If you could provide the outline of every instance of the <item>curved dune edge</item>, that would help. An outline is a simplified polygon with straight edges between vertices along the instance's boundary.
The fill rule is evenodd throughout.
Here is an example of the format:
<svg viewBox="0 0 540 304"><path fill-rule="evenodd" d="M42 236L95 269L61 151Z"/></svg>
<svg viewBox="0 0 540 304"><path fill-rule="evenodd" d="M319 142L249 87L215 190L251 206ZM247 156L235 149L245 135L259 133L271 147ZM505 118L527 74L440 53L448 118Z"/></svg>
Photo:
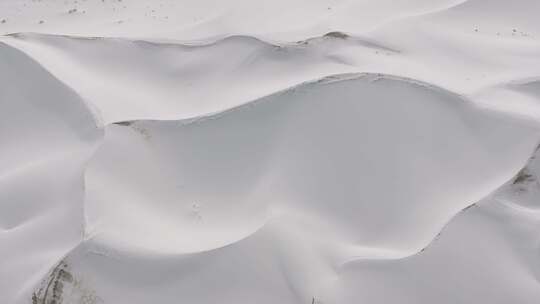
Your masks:
<svg viewBox="0 0 540 304"><path fill-rule="evenodd" d="M406 83L418 87L437 92L463 101L470 106L475 107L474 105L467 101L464 97L446 90L439 88L435 86L411 79L404 78L402 77L379 74L361 73L363 74L354 74L336 75L330 76L298 86L273 94L261 99L265 100L273 96L277 96L300 89L314 85L328 85L334 83L339 83L345 81L353 81L359 79L364 79L371 82L371 81L388 80ZM204 124L212 120L218 119L224 116L231 115L236 112L243 109L248 109L254 106L257 107L260 101L255 101L250 103L217 113L200 117L178 121L181 125L188 126L195 123L200 124ZM232 246L239 241L226 245L228 247ZM241 239L249 238L249 235Z"/></svg>
<svg viewBox="0 0 540 304"><path fill-rule="evenodd" d="M187 125L197 123L203 123L208 120L212 120L228 114L250 108L264 102L268 102L269 98L292 92L296 90L315 85L327 85L335 82L350 81L361 79L371 82L387 80L403 82L415 86L428 89L455 98L462 99L460 101L468 104L473 107L477 106L466 96L459 94L433 84L402 76L379 73L364 72L362 73L349 73L329 75L313 80L309 80L301 83L258 98L226 109L204 114L198 116L181 119L152 119L130 120L114 122L109 123L108 125L119 125L128 126L139 121L150 121L177 122L183 125ZM502 112L503 115L507 113ZM484 110L489 111L489 109Z"/></svg>
<svg viewBox="0 0 540 304"><path fill-rule="evenodd" d="M315 106L315 110L318 107L324 106L324 103L319 102L312 105L309 105L310 103L311 102L304 101L300 104L296 102L284 101L288 98L296 98L293 96L298 95L303 93L301 92L308 92L313 88L317 88L321 90L331 90L333 85L336 84L337 86L344 85L346 85L343 83L352 83L349 87L353 87L355 83L362 84L365 88L369 88L374 85L376 86L378 85L374 83L383 82L388 82L388 85L392 86L392 83L401 84L406 84L407 86L411 86L412 84L412 88L421 88L422 90L427 89L427 91L430 91L443 94L443 96L448 96L448 98L452 98L456 102L460 102L464 99L460 99L460 97L449 92L441 89L436 89L432 86L419 82L415 82L411 81L413 80L394 77L383 75L374 75L364 74L356 75L352 74L348 75L337 75L329 77L324 78L315 82L307 83L301 86L297 86L291 89L286 90L282 92L276 93L272 95L268 96L257 101L252 102L245 105L239 106L235 108L222 112L214 114L201 117L194 118L186 120L174 121L169 121L165 122L155 121L146 122L142 121L128 122L119 123L123 130L126 127L131 127L126 129L132 129L134 132L127 133L116 127L112 127L112 129L109 128L109 132L115 131L112 133L115 134L126 134L124 135L120 135L124 137L127 136L135 138L134 140L137 140L141 143L136 143L136 145L134 146L129 146L130 144L126 147L119 146L117 149L120 153L120 151L125 151L121 154L124 154L126 150L127 151L140 151L138 150L145 151L140 149L147 149L146 145L149 141L151 144L153 136L159 136L159 134L154 135L152 130L156 129L156 130L160 129L159 125L164 123L164 129L161 131L154 131L157 132L164 132L168 133L173 134L178 127L176 126L180 126L179 132L183 129L187 130L181 132L190 132L190 130L199 128L206 129L210 128L211 129L212 129L212 125L221 125L221 121L225 121L225 125L224 126L219 128L220 129L228 129L227 125L231 123L227 122L227 121L231 121L232 117L244 117L252 115L258 115L255 117L259 117L260 115L264 115L266 116L268 114L255 114L256 113L263 113L257 109L263 107L264 111L270 111L270 116L276 116L277 121L273 123L279 127L263 127L266 129L261 129L261 135L258 135L259 134L255 133L252 135L243 135L245 136L269 136L271 137L278 136L274 139L272 139L268 142L261 141L260 143L257 143L257 148L253 151L257 151L257 149L263 149L260 147L267 147L262 150L267 150L271 151L277 149L280 150L274 146L279 146L283 140L281 137L284 135L279 135L281 131L277 133L275 132L278 130L284 127L278 126L280 125L285 125L283 126L289 125L288 118L280 119L279 117L283 115L279 113L284 113L289 110L287 109L289 108L293 109L300 106L303 107L309 106L309 107ZM243 148L239 148L235 147L226 148L226 146L231 144L222 140L225 140L215 136L208 133L208 135L201 135L203 139L206 136L208 136L213 139L204 145L208 145L208 149L213 149L211 145L215 145L215 142L222 143L219 145L221 145L220 149L232 149L229 151L238 151L236 152L224 152L227 153L238 153L242 150L236 150L239 149L244 149L249 150L253 149L248 146ZM179 164L184 163L189 163L201 161L204 163L208 162L211 163L215 160L210 159L200 160L196 159L198 158L192 159L183 159L181 158L183 156L177 156L175 157L180 157L179 159L171 159L169 160L173 163L178 162ZM275 157L265 151L261 151L259 152L255 152L255 154L259 154L264 156L256 156L259 157L264 157L259 159L261 160L256 160L254 165L250 165L256 169L259 164L256 163L262 161L263 163L268 161L273 162L270 160L268 160L268 156L271 159ZM188 191L192 191L187 189L182 189L179 193L178 190L170 189L166 188L158 191L174 191L172 192L176 194L170 194L171 197L167 198L164 199L168 200L173 199L177 199L184 196L183 192ZM181 176L176 176L177 173L173 172L171 172L172 176L168 177L171 181L176 180L185 180L188 184L191 179L192 179L189 175L189 173L185 173L188 174L188 175L183 177ZM238 165L243 166L245 165L241 162L234 161L231 159L223 158L225 159L221 159L217 160L216 166L222 166L222 164L226 164L227 162L238 163ZM102 176L98 179L109 179L111 175L111 172L107 169L110 165L114 166L114 164L107 161L108 165L99 170L106 170L104 171L106 175L99 175ZM195 167L188 169L184 168L183 171L200 171L205 173L203 174L206 174L205 170L210 170L212 169L202 166L204 167ZM329 122L325 123L325 125L332 126L329 124L330 122L334 123L331 117L324 114L322 114L321 118L317 118L317 120L323 119L330 119ZM268 168L268 169L258 169L256 170L261 170L261 172L256 174L263 174L260 176L263 176L268 175L263 171L269 169L271 171L276 169L270 169L270 168L274 167L275 165L270 166L271 165L266 165L262 167L269 166ZM124 164L124 166L132 167L134 166L138 166L139 163L140 165L140 161L136 160L132 160L135 162L131 164ZM167 174L166 171L162 171L158 172L155 172L153 178L155 178L159 179L161 174ZM193 141L191 141L191 144L187 144L187 146L187 147L182 148L183 150L187 149L191 149L190 145L194 145L196 146L200 143ZM141 168L145 168L143 172L147 174L152 171L151 167L143 167ZM217 172L210 175L214 176L212 175L218 175L223 174L221 175L225 176L230 173L224 172ZM199 203L196 202L200 199L195 198L191 198L194 200L193 206L189 207L192 208L201 208L199 207L193 207ZM225 180L217 180L214 182L219 183L214 187L222 187L217 185L222 184ZM249 178L251 180L257 180L262 178L264 181L264 178L260 177L255 177L256 175ZM181 143L183 141L182 137L178 138L175 138L174 140L175 142L179 142ZM137 174L135 170L128 175L129 176L124 176L124 178L128 178L134 174ZM240 129L235 129L238 134L246 133ZM157 148L159 150L155 150L158 151L160 150L159 146L155 147L156 146L147 146L151 149L153 149ZM158 164L162 162L162 161L159 156L159 158L156 159L158 166L163 166ZM213 194L218 196L219 197L226 197L227 195L223 194ZM354 94L363 94L362 89L358 89L358 93L352 93ZM298 127L285 127L286 129L284 130L291 128L304 128L300 126L296 126ZM345 144L344 149L347 149L347 145L350 143L344 142L341 144ZM342 130L339 132L346 132L343 134L346 134L351 131L346 130ZM201 187L206 188L202 186L201 185L197 186L194 185L192 186L196 188ZM148 211L143 212L144 214L151 213L150 210L146 210ZM225 193L229 192L231 190L229 189L224 189ZM111 137L110 141L114 143L114 137ZM135 188L139 188L144 187L142 183L141 185L140 185ZM306 127L309 129L310 128L317 126L315 125L310 125L310 127ZM272 103L276 103L277 105L278 106L273 107ZM396 147L394 147L390 145L388 149L392 149ZM372 91L371 92L373 93L366 93L369 94L379 94ZM267 133L268 134L278 134L276 135L262 135ZM231 140L235 140L236 135L233 137L231 137ZM468 106L472 108L473 110L474 106L470 104ZM379 115L385 115L384 112L380 112ZM193 227L189 228L191 229L186 229L188 230L197 229ZM185 153L183 152L179 152L182 150L179 150L175 155L179 153ZM151 154L148 155L143 158L151 157ZM321 173L317 173L324 175L329 173L325 173L319 172ZM148 180L144 183L148 182L152 183L152 180ZM138 136L142 137L140 139L136 139L137 135ZM261 224L256 224L257 227L261 227ZM401 135L402 136L407 137L406 133ZM240 145L245 145L241 142L237 143ZM350 161L353 162L358 160L351 159ZM262 183L262 187L265 187L264 183L268 183L266 182ZM158 190L151 190L152 192L150 193L153 193ZM123 155L122 158L126 158L127 155ZM111 210L104 212L109 214ZM206 127L203 125L209 125L208 128L204 128ZM132 193L136 193L137 192L133 189ZM103 197L100 197L100 201L104 199ZM135 197L133 197L129 199L138 199ZM241 188L245 187L244 185L240 185ZM463 105L457 105L458 108L462 106ZM418 128L417 130L412 132L419 132ZM150 150L149 151L150 154L154 150ZM167 157L165 153L162 157ZM163 181L162 183L168 183L167 181ZM124 139L120 139L118 140L125 141L125 139ZM169 149L171 148L175 149L176 148L170 147L166 149ZM255 184L254 186L257 187L261 187ZM155 194L143 194L146 195L153 195ZM369 109L370 106L366 104L365 107L366 105ZM360 111L358 114L363 115ZM119 153L117 152L108 152L111 153ZM110 181L110 182L114 182L114 179ZM492 191L492 188L491 190L487 190L488 192ZM193 212L197 213L199 211L193 211ZM260 103L265 101L265 104ZM278 109L280 108L283 110L275 110ZM197 135L197 137L201 137L200 135ZM186 139L190 140L188 136ZM314 147L314 149L318 149L319 148ZM88 174L87 176L87 183L88 181ZM208 190L204 190L201 194L203 194L203 192ZM130 138L129 141L133 141ZM284 139L287 141L290 139ZM180 144L186 146L186 144ZM120 162L120 159L116 160ZM183 184L181 187L185 187ZM447 97L442 97L444 98L442 99L447 98ZM375 110L377 111L381 111L382 110ZM382 111L383 111L387 111L383 109ZM325 161L321 159L320 161ZM142 211L144 209L141 209L141 213ZM415 89L410 89L413 90L417 90ZM357 130L359 128L357 127L356 127ZM191 135L186 135L189 136L193 136ZM195 152L198 153L202 153L200 152ZM304 152L299 152L302 153L306 153ZM361 99L361 95L359 96ZM369 97L367 98L371 98L373 97ZM371 102L369 101L367 100L367 102ZM249 114L251 113L255 113L253 114ZM295 118L291 119L295 120ZM310 124L314 123L310 122ZM373 122L371 123L375 123L377 122ZM191 133L187 133L185 134L189 134ZM303 149L305 148L301 148L299 149ZM132 153L134 152L130 152L128 153ZM254 128L257 129L258 127ZM248 119L251 120L251 118ZM242 122L239 123L242 124ZM279 155L278 158L280 158ZM92 203L89 204L92 205ZM174 132L172 133L169 132ZM107 138L106 141L107 143ZM263 155L268 155L266 156ZM350 174L353 172L349 173ZM142 204L141 207L143 206Z"/></svg>
<svg viewBox="0 0 540 304"><path fill-rule="evenodd" d="M0 219L2 247L0 269L2 300L11 303L16 303L15 298L23 297L27 300L28 293L36 282L65 254L83 240L83 203L84 195L83 182L84 168L103 136L103 131L97 124L91 108L76 92L66 86L24 53L0 42L0 118L2 122L0 136L2 147L0 154L1 175L0 180Z"/></svg>
<svg viewBox="0 0 540 304"><path fill-rule="evenodd" d="M511 47L503 37L482 37L469 42L449 31L449 42L429 33L420 32L409 40L400 40L383 32L372 37L365 37L334 31L306 40L283 44L263 41L251 36L232 36L214 41L204 41L200 43L153 41L138 41L122 38L89 38L29 33L3 37L3 41L29 55L98 109L105 124L122 121L144 119L162 119L167 120L184 119L222 111L303 83L311 79L319 79L328 75L358 73L374 73L389 74L430 83L461 95L484 106L523 117L527 110L504 102L509 96L502 95L490 96L487 102L477 93L521 78L532 77L538 73L533 68L539 61L529 54L537 52L538 44L533 41L516 41L516 47ZM492 47L499 62L487 62L496 66L494 72L487 68L483 51ZM421 38L434 40L433 48L426 50L410 44ZM463 60L454 60L448 46L464 52ZM406 33L417 31L413 26L403 26ZM224 53L230 54L225 62L221 59ZM124 54L117 58L111 54ZM219 67L215 69L206 69L211 66ZM135 93L133 87L140 88Z"/></svg>
<svg viewBox="0 0 540 304"><path fill-rule="evenodd" d="M444 225L433 239L424 247L418 251L404 256L382 258L378 257L374 258L367 257L355 258L344 262L341 267L345 268L350 263L377 261L391 260L396 261L416 258L426 251L429 251L440 238L444 237L445 231L451 227L458 217L464 217L467 212L472 212L471 209L480 207L487 208L497 208L496 204L500 204L504 208L509 208L517 211L534 215L540 215L540 211L535 208L522 207L521 204L532 203L526 201L522 194L527 192L534 191L533 196L537 191L537 187L534 183L538 178L537 174L540 174L537 168L532 167L533 162L536 163L536 159L540 146L538 146L522 169L513 177L480 200L464 208L451 217ZM513 196L514 200L505 199L508 195ZM528 197L529 200L533 197Z"/></svg>
<svg viewBox="0 0 540 304"><path fill-rule="evenodd" d="M398 54L399 52L379 45L367 38L357 38L338 32L330 32L322 36L292 43L275 44L249 36L232 36L217 40L194 44L178 42L171 43L134 40L119 38L95 38L37 34L33 33L18 34L7 37L5 42L23 51L40 61L44 66L100 109L105 123L139 119L165 119L169 120L193 117L224 110L303 83L308 79L316 79L332 74L351 72L347 59L338 54L334 54L330 47L340 45L375 54ZM215 64L216 57L223 51L232 53L232 63L223 65L234 74L240 72L240 79L220 79L223 75L210 72L206 75L191 74L192 68L183 56L204 65ZM122 48L134 57L143 56L145 63L133 71L134 64L118 60L122 63L112 62L108 66L94 61L112 50L120 52ZM284 75L273 80L273 62L264 58L268 55L275 58L283 70ZM260 71L251 71L246 65L251 60L260 60ZM128 93L135 83L142 88L137 94ZM93 55L82 50L87 47L97 48ZM115 82L116 86L103 87L104 82ZM164 61L155 55L167 52ZM165 71L155 71L155 65L164 67ZM87 41L100 40L97 44L86 45ZM223 91L224 95L214 95L212 91ZM309 67L312 63L316 68L312 72ZM295 68L294 59L301 60ZM245 82L244 89L239 86L240 82ZM260 76L246 77L253 73ZM109 67L119 65L113 71ZM209 87L199 90L200 85ZM186 81L192 77L195 81Z"/></svg>
<svg viewBox="0 0 540 304"><path fill-rule="evenodd" d="M285 258L292 258L295 254L305 254L319 247L315 242L304 249L294 245L294 235L288 236L282 232L280 226L284 228L290 226L286 219L274 221L271 225L266 224L261 228L234 242L208 251L200 251L178 255L127 250L120 248L114 248L102 243L98 238L91 238L82 243L64 259L65 263L59 266L68 271L86 287L72 297L78 296L82 293L91 295L98 301L105 301L110 294L112 286L107 287L107 281L122 280L137 285L136 280L144 273L149 280L156 280L159 273L161 283L172 278L172 273L180 274L171 269L176 269L182 273L197 265L193 271L200 271L202 281L209 274L206 265L214 265L213 273L218 274L222 271L232 271L227 265L238 259L234 256L245 259L244 255L254 250L254 256L263 257L282 256L282 264L274 265L278 273L267 269L270 278L285 270L280 276L285 276L290 287L274 286L276 295L286 303L308 302L315 289L326 290L321 284L332 278L340 277L343 270L348 268L347 264L343 265L340 255L330 254L323 258L315 256L304 255L305 263ZM206 125L225 120L230 116L255 110L263 106L271 106L273 102L262 103L256 102L242 106L209 117L186 121L139 121L107 126L106 134L110 134L111 130L124 133L133 127L140 128L150 125L177 124L179 128L202 128ZM383 75L344 75L325 79L305 86L322 87L336 85L341 85L345 82L351 82L368 80L395 81L399 83L408 83ZM247 280L254 280L257 270L249 268L255 265L248 261L244 274ZM173 295L162 290L157 291L165 301ZM423 90L433 91L430 87L416 82L413 87L417 86ZM200 288L192 291L184 290L187 296L200 292ZM415 256L420 254L409 253L396 260L407 260L411 254ZM288 91L296 94L300 91L308 91L300 87ZM342 248L340 244L336 244L347 256L351 248ZM280 92L264 99L270 99L274 96L283 96L288 92ZM145 138L144 132L139 134L135 128L135 135ZM271 251L264 243L276 246ZM470 104L465 102L460 105L475 108ZM56 280L60 278L53 272L51 277ZM459 97L449 93L456 100L463 101ZM365 256L361 260L370 263L369 258ZM220 297L224 296L217 290L215 295ZM451 223L462 215L452 217ZM321 299L321 295L313 295L313 298ZM165 268L169 269L170 275L166 274ZM145 296L137 301L144 302ZM462 210L460 214L468 214ZM432 240L426 246L431 246ZM246 290L243 284L241 289ZM452 223L445 225L451 227ZM267 282L271 285L272 280ZM441 239L445 238L443 233Z"/></svg>
<svg viewBox="0 0 540 304"><path fill-rule="evenodd" d="M284 301L288 303L295 303L308 301L312 299L316 301L323 301L334 300L343 301L343 299L337 299L332 290L336 282L342 281L355 272L355 268L362 267L380 267L386 265L393 265L426 258L425 253L428 257L433 252L442 252L437 246L445 243L448 234L454 234L452 243L456 241L454 229L464 225L469 226L482 218L492 220L493 216L502 217L507 221L512 220L501 228L509 230L505 234L516 229L512 222L516 220L523 222L535 223L536 227L540 226L540 219L538 211L534 211L521 207L517 209L508 205L509 201L505 198L508 194L517 195L517 200L510 204L519 203L519 196L523 194L523 190L513 191L507 187L522 187L523 183L530 190L538 192L538 186L531 177L522 178L524 170L534 170L533 178L537 178L540 173L537 169L535 160L537 156L537 149L527 164L519 173L498 189L478 202L471 205L460 211L452 217L437 236L423 249L410 255L396 258L378 259L371 259L366 257L345 263L338 268L331 270L327 274L329 278L320 281L310 286L309 290L297 291L290 295L291 299ZM125 264L122 268L114 267L113 271L127 271L125 267L134 268L130 264L149 263L157 268L156 273L163 272L164 267L176 267L184 265L183 259L188 263L193 259L194 254L167 256L160 255L154 256L149 253L139 256L134 252L130 253L113 250L91 240L87 240L75 248L62 259L60 266L74 276L78 276L79 282L83 284L82 294L91 295L99 303L105 303L95 285L98 281L90 274L95 270L91 268L109 261L113 264ZM531 289L524 294L509 293L508 286L499 286L504 294L498 293L498 297L502 296L502 300L518 298L525 302L535 298L536 296ZM409 297L393 287L392 283L385 283L376 278L375 281L387 290L395 291L404 303L411 303L419 299L416 297ZM532 266L533 260L521 261L521 263L529 263L521 266L534 268L530 279L534 282L538 282L538 276L540 272L540 267ZM377 297L378 288L374 288L375 292L367 292L375 303L383 303L389 299L380 292ZM208 258L221 252L241 245L241 243L236 243L220 249L218 251L202 252L194 256L202 255ZM520 234L527 233L529 238L534 237L535 228L518 229ZM487 285L490 289L497 280L494 275L489 282L477 284L481 286ZM362 289L354 295L357 299L367 296L361 294L367 290ZM509 258L517 258L503 255L498 259L505 264ZM456 254L460 256L469 256L475 252L465 252ZM416 290L421 296L430 299L432 295L423 295L420 290ZM249 242L253 235L241 242ZM464 278L465 284L469 283L471 279ZM447 299L452 302L454 297L449 295ZM55 278L54 271L48 278ZM482 241L473 238L473 243ZM436 292L441 292L440 287L436 287ZM77 295L71 294L72 299L76 299ZM445 260L452 259L452 253ZM496 271L501 267L493 267ZM510 237L516 237L514 232ZM484 232L477 233L482 236ZM534 163L534 169L530 166ZM510 236L504 236L507 240ZM519 275L523 278L523 272ZM405 288L415 289L409 286ZM478 214L482 215L479 219Z"/></svg>
<svg viewBox="0 0 540 304"><path fill-rule="evenodd" d="M253 41L270 46L279 47L290 47L320 43L324 42L325 40L329 41L336 40L334 41L346 40L352 43L358 43L376 49L398 53L399 51L379 44L371 38L362 36L352 35L345 32L337 31L330 31L320 35L309 37L304 39L291 41L279 41L267 40L258 36L244 35L230 35L197 40L164 40L142 39L137 39L121 37L95 36L81 36L71 35L53 34L34 32L20 32L4 35L4 37L24 40L29 39L63 38L77 40L112 40L145 44L156 46L171 46L176 47L199 48L209 47L233 41Z"/></svg>
<svg viewBox="0 0 540 304"><path fill-rule="evenodd" d="M360 290L354 290L331 283L320 295L322 299L343 302L353 299L361 300L368 298L375 303L379 303L400 298L403 303L428 302L440 297L441 293L452 292L445 295L444 301L450 303L458 299L470 301L479 293L499 304L513 299L525 303L533 303L539 294L537 287L540 277L540 265L535 258L538 254L538 248L534 245L536 232L540 224L540 214L537 202L537 198L540 191L538 180L540 172L537 158L540 154L537 148L527 163L519 173L495 191L481 200L458 213L429 245L416 254L396 260L367 260L359 259L343 265L340 283L348 287L353 282L364 282L356 287ZM429 279L432 284L433 290L422 289ZM383 295L381 289L390 292ZM338 294L338 290L346 293ZM485 293L489 289L493 293Z"/></svg>

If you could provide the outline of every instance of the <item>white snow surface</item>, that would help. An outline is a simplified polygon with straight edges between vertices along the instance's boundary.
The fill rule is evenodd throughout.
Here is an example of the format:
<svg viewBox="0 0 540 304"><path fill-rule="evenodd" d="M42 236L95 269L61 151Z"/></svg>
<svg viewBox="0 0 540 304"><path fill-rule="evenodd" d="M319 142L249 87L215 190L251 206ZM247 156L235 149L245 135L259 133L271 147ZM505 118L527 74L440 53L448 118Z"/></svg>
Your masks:
<svg viewBox="0 0 540 304"><path fill-rule="evenodd" d="M540 303L540 51L540 2L535 0L297 0L254 1L240 0L1 0L0 5L0 304L137 304L150 303L371 304Z"/></svg>

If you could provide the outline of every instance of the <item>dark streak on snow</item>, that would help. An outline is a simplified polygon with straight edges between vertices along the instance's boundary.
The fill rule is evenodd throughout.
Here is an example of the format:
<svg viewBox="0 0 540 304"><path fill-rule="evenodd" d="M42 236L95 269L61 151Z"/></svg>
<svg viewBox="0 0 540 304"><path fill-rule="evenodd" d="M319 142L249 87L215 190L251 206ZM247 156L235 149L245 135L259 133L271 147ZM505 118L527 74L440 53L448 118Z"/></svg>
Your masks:
<svg viewBox="0 0 540 304"><path fill-rule="evenodd" d="M527 169L528 168L523 168L516 176L513 182L511 183L514 185L522 184L535 181L535 176L530 173Z"/></svg>
<svg viewBox="0 0 540 304"><path fill-rule="evenodd" d="M333 38L346 39L350 37L348 34L342 32L336 31L332 31L334 32L329 32L324 35L323 37L329 37Z"/></svg>
<svg viewBox="0 0 540 304"><path fill-rule="evenodd" d="M94 292L86 288L81 288L81 282L74 277L67 262L63 260L58 263L58 264L42 282L37 290L32 293L32 304L68 304L73 303L96 304L103 303L100 298L96 296Z"/></svg>
<svg viewBox="0 0 540 304"><path fill-rule="evenodd" d="M131 127L132 129L138 133L143 136L144 139L148 140L152 137L151 136L149 132L146 128L143 128L140 124L136 124L137 121L124 121L122 122L117 122L113 123L113 124L121 126Z"/></svg>
<svg viewBox="0 0 540 304"><path fill-rule="evenodd" d="M130 126L135 122L131 121L124 121L122 122L115 122L114 124L122 126Z"/></svg>
<svg viewBox="0 0 540 304"><path fill-rule="evenodd" d="M32 304L61 304L63 301L64 284L69 283L73 283L73 275L69 272L67 263L65 261L61 261L53 270L49 275L47 281L36 291L32 295Z"/></svg>

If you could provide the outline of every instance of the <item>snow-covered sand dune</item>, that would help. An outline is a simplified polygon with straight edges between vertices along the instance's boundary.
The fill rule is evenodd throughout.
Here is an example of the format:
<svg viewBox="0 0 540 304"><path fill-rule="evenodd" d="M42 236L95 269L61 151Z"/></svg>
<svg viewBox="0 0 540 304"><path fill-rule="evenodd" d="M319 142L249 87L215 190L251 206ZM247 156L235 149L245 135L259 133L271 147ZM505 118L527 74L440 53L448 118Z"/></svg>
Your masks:
<svg viewBox="0 0 540 304"><path fill-rule="evenodd" d="M79 96L56 79L33 60L19 51L0 43L0 139L1 144L0 155L0 291L2 303L28 303L30 299L29 290L70 250L81 242L83 237L84 167L102 139L103 131L97 128L90 109Z"/></svg>
<svg viewBox="0 0 540 304"><path fill-rule="evenodd" d="M4 37L5 42L26 52L101 111L105 123L139 119L180 119L221 111L305 82L340 73L382 73L411 78L437 85L463 95L472 95L483 89L521 79L535 77L540 58L532 55L540 53L540 43L528 37L521 37L513 44L503 37L492 38L472 32L463 37L449 32L443 38L428 31L420 30L412 35L397 35L385 28L375 37L353 36L340 32L331 32L293 42L270 42L246 36L234 36L213 41L193 43L170 42L166 43L112 38L86 38L22 33ZM486 58L486 48L494 53Z"/></svg>
<svg viewBox="0 0 540 304"><path fill-rule="evenodd" d="M7 0L0 2L0 294L0 303L66 304L161 303L538 303L540 296L539 204L540 70L540 2L532 0L442 0L384 1L362 0L227 1L157 0L49 1Z"/></svg>
<svg viewBox="0 0 540 304"><path fill-rule="evenodd" d="M540 210L538 204L538 196L539 190L538 177L540 173L537 159L539 155L538 150L526 167L514 178L491 195L466 209L453 219L437 238L424 250L410 258L388 261L354 261L346 265L339 278L323 294L330 302L345 303L351 302L388 303L474 303L479 301L493 303L536 303L540 297L538 282L540 278L540 263L538 259L538 232L540 228Z"/></svg>
<svg viewBox="0 0 540 304"><path fill-rule="evenodd" d="M314 217L336 239L342 238L351 244L408 252L420 249L454 213L485 196L517 172L536 144L538 129L494 113L480 110L472 103L448 92L408 80L379 75L339 75L287 90L213 116L183 121L132 121L108 126L104 143L86 171L87 195L86 209L90 227L97 225L96 232L118 244L124 243L156 251L181 253L213 249L243 238L281 214Z"/></svg>

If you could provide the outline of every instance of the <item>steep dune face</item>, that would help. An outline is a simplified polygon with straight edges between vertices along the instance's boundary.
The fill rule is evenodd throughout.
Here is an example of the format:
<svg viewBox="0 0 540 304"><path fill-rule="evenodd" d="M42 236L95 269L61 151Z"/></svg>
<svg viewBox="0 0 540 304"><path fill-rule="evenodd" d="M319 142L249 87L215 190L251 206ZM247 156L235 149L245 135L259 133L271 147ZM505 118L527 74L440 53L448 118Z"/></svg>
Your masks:
<svg viewBox="0 0 540 304"><path fill-rule="evenodd" d="M97 238L165 253L182 253L212 249L238 240L250 234L270 220L284 216L294 221L295 215L313 217L314 224L324 218L323 226L349 244L408 252L421 248L455 212L482 198L517 172L536 143L538 131L534 128L476 108L473 104L452 94L409 81L374 75L348 76L353 79L316 82L279 93L218 115L191 121L143 121L129 122L108 126L105 142L86 171L88 223Z"/></svg>
<svg viewBox="0 0 540 304"><path fill-rule="evenodd" d="M0 244L0 269L2 301L15 304L14 296L21 293L28 293L36 281L64 255L82 240L83 228L83 175L84 165L97 145L102 135L86 105L73 91L66 87L32 60L19 51L0 43L0 143Z"/></svg>

